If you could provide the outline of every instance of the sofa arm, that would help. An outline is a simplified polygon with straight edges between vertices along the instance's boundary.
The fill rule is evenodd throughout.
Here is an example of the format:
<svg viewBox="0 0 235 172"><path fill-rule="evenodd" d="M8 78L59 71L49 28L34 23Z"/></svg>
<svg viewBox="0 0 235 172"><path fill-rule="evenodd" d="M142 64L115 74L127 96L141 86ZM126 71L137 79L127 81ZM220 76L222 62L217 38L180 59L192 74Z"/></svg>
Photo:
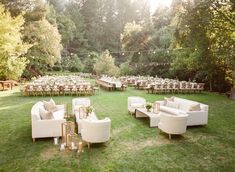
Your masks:
<svg viewBox="0 0 235 172"><path fill-rule="evenodd" d="M209 106L204 104L200 104L201 109L208 112L209 108Z"/></svg>

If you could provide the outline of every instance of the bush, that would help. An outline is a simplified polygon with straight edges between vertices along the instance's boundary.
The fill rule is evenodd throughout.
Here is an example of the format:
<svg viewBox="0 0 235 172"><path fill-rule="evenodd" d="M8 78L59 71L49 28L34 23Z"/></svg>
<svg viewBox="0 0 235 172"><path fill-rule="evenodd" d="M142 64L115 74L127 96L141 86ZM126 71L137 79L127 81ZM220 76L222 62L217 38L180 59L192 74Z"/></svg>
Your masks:
<svg viewBox="0 0 235 172"><path fill-rule="evenodd" d="M60 65L55 65L55 67L54 65L52 69L55 71L61 71L62 70L62 66Z"/></svg>
<svg viewBox="0 0 235 172"><path fill-rule="evenodd" d="M75 66L71 66L73 67L70 67L69 71L72 72L80 72L80 71L79 67Z"/></svg>
<svg viewBox="0 0 235 172"><path fill-rule="evenodd" d="M94 66L94 71L95 71L97 75L101 75L104 74L112 76L119 76L120 72L120 69L116 66L114 62L114 58L111 55L107 49L106 51L102 53L100 57L96 60L96 62Z"/></svg>
<svg viewBox="0 0 235 172"><path fill-rule="evenodd" d="M132 69L128 61L123 63L120 65L120 74L123 75L131 75L132 73Z"/></svg>

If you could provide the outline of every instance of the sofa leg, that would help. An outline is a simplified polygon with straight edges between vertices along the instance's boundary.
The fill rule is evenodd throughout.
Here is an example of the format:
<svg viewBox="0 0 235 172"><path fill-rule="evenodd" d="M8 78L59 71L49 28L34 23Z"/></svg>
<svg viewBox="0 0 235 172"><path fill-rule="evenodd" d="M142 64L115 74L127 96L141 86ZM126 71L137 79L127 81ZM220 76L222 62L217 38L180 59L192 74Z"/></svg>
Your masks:
<svg viewBox="0 0 235 172"><path fill-rule="evenodd" d="M88 141L87 146L88 144L88 149L90 149L90 143Z"/></svg>
<svg viewBox="0 0 235 172"><path fill-rule="evenodd" d="M169 139L171 139L171 134L169 134Z"/></svg>
<svg viewBox="0 0 235 172"><path fill-rule="evenodd" d="M33 139L33 142L35 142L35 138L31 138Z"/></svg>

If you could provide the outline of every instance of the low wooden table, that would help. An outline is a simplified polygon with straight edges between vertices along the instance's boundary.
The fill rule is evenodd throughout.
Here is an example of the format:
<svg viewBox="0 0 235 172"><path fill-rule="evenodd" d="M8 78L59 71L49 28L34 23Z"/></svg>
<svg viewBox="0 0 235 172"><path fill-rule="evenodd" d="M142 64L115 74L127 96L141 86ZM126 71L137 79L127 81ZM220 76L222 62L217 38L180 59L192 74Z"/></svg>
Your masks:
<svg viewBox="0 0 235 172"><path fill-rule="evenodd" d="M135 114L136 118L147 117L151 118L150 119L150 127L157 127L160 119L160 112L158 113L153 113L152 111L148 112L146 108L138 108L135 110Z"/></svg>

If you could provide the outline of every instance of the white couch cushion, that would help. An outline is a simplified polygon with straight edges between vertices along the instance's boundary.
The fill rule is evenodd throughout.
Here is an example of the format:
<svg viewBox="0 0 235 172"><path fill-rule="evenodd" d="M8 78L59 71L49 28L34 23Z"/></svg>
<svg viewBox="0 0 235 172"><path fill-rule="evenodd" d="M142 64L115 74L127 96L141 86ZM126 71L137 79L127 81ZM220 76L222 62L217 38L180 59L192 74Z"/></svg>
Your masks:
<svg viewBox="0 0 235 172"><path fill-rule="evenodd" d="M176 102L167 100L166 102L166 106L169 107L177 109L179 109L179 102Z"/></svg>
<svg viewBox="0 0 235 172"><path fill-rule="evenodd" d="M64 119L64 110L62 109L57 111L56 111L52 113L52 114L55 120L56 119L57 120Z"/></svg>

